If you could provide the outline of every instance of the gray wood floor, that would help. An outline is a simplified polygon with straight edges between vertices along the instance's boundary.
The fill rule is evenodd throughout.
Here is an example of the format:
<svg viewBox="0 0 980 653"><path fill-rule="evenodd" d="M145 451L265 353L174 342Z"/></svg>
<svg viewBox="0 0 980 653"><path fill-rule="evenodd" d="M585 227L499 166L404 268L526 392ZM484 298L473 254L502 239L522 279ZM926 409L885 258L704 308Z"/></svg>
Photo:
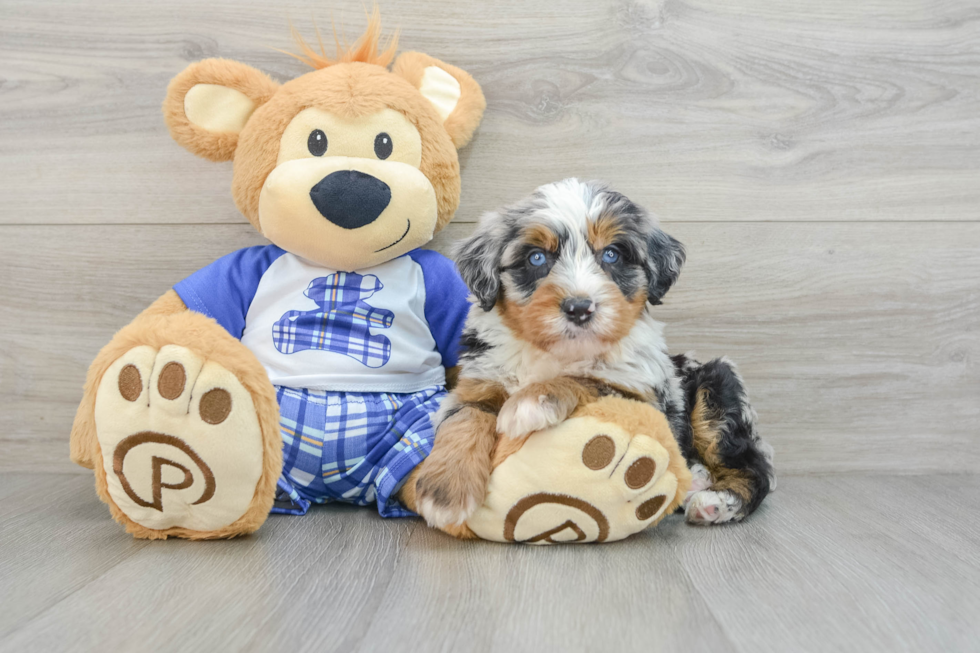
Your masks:
<svg viewBox="0 0 980 653"><path fill-rule="evenodd" d="M457 542L413 519L383 521L371 510L340 506L323 506L305 517L275 517L254 536L229 542L136 542L113 523L85 477L8 474L0 484L0 651L227 651L248 650L327 651L675 651L716 653L720 651L977 651L980 647L980 525L973 505L980 490L978 475L878 476L835 475L786 478L758 513L740 526L692 528L676 517L625 542L599 546L539 547Z"/></svg>

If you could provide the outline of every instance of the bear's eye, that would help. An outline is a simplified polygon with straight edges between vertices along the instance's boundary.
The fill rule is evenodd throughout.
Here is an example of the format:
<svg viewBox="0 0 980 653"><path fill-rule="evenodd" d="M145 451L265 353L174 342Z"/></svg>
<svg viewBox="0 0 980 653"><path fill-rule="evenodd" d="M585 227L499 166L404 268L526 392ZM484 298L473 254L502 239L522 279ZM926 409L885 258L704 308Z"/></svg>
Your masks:
<svg viewBox="0 0 980 653"><path fill-rule="evenodd" d="M327 151L328 141L325 133L321 129L316 129L311 132L308 139L308 149L311 154L318 157L322 156Z"/></svg>
<svg viewBox="0 0 980 653"><path fill-rule="evenodd" d="M393 144L391 138L388 133L382 132L376 136L374 144L374 150L377 157L382 160L386 159L392 154Z"/></svg>

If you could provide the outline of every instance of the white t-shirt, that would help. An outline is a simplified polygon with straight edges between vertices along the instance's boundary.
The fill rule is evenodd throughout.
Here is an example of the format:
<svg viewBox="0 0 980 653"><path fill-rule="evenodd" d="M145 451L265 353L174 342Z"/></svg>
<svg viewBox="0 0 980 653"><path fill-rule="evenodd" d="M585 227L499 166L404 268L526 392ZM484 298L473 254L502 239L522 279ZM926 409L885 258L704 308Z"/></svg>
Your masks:
<svg viewBox="0 0 980 653"><path fill-rule="evenodd" d="M214 318L254 353L267 371L273 385L333 391L410 393L445 383L445 368L456 365L459 339L469 306L468 293L452 262L436 252L420 249L371 268L348 273L324 268L270 244L237 251L196 272L173 287L189 308Z"/></svg>

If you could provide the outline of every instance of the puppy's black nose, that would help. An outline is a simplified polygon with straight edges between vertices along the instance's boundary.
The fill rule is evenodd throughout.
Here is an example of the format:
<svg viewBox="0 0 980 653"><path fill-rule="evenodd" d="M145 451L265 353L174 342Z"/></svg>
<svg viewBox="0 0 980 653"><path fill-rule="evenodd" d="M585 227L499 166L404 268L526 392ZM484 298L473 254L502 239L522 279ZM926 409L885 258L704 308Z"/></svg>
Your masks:
<svg viewBox="0 0 980 653"><path fill-rule="evenodd" d="M330 174L314 185L310 192L311 200L321 215L331 222L345 229L356 229L367 225L375 221L389 204L391 197L390 186L375 177L356 170L342 170Z"/></svg>
<svg viewBox="0 0 980 653"><path fill-rule="evenodd" d="M562 300L560 307L567 319L577 324L583 324L589 321L593 316L595 309L595 305L591 298L583 297L570 297Z"/></svg>

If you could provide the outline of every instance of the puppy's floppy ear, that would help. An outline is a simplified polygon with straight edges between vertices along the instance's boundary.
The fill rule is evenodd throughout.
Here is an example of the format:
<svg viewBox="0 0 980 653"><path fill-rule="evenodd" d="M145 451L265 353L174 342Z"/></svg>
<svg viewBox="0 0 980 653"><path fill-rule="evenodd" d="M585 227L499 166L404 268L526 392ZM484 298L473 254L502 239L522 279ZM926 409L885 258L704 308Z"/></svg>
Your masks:
<svg viewBox="0 0 980 653"><path fill-rule="evenodd" d="M392 66L392 72L402 77L418 89L423 96L433 105L443 121L444 126L456 148L460 149L468 143L481 120L486 104L484 96L478 83L466 72L423 53L415 52L405 52L398 57Z"/></svg>
<svg viewBox="0 0 980 653"><path fill-rule="evenodd" d="M454 250L454 257L458 269L464 281L477 300L484 311L489 311L494 307L501 288L501 259L506 240L501 231L502 217L496 213L486 213L482 218L475 232L467 239L457 244Z"/></svg>
<svg viewBox="0 0 980 653"><path fill-rule="evenodd" d="M190 152L213 161L227 161L234 157L239 134L256 108L273 96L279 85L259 70L235 61L220 59L207 59L190 65L170 82L163 106L165 120L173 139Z"/></svg>
<svg viewBox="0 0 980 653"><path fill-rule="evenodd" d="M680 271L686 259L686 255L683 245L654 225L647 238L647 270L649 282L648 289L648 301L653 305L660 305L663 297L679 277Z"/></svg>

